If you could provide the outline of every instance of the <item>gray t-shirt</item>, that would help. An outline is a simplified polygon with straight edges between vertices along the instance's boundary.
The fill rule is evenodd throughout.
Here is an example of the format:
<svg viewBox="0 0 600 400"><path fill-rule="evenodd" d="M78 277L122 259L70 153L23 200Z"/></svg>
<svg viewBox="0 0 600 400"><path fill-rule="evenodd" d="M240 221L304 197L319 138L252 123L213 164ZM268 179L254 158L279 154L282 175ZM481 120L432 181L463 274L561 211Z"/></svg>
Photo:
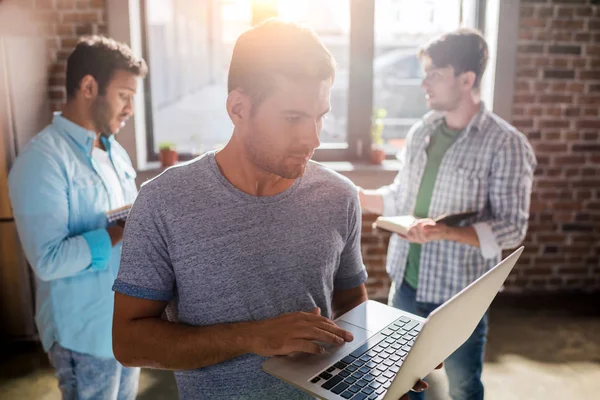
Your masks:
<svg viewBox="0 0 600 400"><path fill-rule="evenodd" d="M332 317L332 298L334 289L351 289L365 282L367 277L360 251L361 217L357 191L349 180L314 162L309 162L305 175L297 180L289 189L275 196L260 197L249 195L235 188L220 173L213 153L208 153L192 162L169 170L143 186L128 218L125 233L120 270L113 290L127 295L146 299L170 301L167 313L170 320L193 326L200 326L245 321L257 321L296 311L310 312L316 306L320 307L324 316ZM264 372L260 368L265 358L254 354L248 354L219 364L195 370L175 372L181 399L303 399L311 397Z"/></svg>

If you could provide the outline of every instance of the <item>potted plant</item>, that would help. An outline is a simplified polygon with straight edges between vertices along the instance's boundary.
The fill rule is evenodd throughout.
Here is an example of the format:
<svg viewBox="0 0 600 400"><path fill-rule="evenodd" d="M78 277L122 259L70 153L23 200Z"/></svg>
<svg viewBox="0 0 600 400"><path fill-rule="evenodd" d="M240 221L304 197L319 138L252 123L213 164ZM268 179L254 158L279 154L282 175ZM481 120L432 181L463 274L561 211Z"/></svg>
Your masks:
<svg viewBox="0 0 600 400"><path fill-rule="evenodd" d="M172 166L176 164L178 160L178 155L175 144L171 143L164 142L159 144L159 159L162 167L168 167Z"/></svg>
<svg viewBox="0 0 600 400"><path fill-rule="evenodd" d="M384 127L383 118L385 118L387 114L386 109L374 109L372 118L371 135L372 140L371 145L370 160L372 164L381 165L386 157L385 151L382 147L383 143L383 139L382 135Z"/></svg>

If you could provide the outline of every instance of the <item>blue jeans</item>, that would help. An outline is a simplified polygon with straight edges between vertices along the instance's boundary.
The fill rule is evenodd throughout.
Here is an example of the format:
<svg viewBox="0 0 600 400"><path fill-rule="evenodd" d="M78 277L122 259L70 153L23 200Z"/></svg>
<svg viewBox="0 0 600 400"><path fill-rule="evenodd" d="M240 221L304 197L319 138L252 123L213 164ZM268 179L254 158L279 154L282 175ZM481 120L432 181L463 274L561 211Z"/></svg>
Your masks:
<svg viewBox="0 0 600 400"><path fill-rule="evenodd" d="M469 339L445 361L445 369L448 376L450 396L453 400L484 400L484 389L481 378L488 327L488 317L486 313ZM426 318L430 313L440 305L416 301L416 291L405 282L403 284L398 288L393 285L390 293L389 304L394 307ZM423 400L425 397L424 393L418 393L410 392L410 400Z"/></svg>
<svg viewBox="0 0 600 400"><path fill-rule="evenodd" d="M140 372L140 368L124 368L115 358L100 358L66 349L56 343L50 350L48 355L51 363L56 372L63 400L135 400L137 393Z"/></svg>

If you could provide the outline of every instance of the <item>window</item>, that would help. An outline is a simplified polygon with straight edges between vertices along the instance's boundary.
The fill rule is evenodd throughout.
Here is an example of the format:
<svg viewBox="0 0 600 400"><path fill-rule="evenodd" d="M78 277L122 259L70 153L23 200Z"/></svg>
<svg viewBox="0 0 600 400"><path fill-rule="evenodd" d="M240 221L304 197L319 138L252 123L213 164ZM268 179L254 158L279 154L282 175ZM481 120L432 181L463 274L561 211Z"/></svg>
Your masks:
<svg viewBox="0 0 600 400"><path fill-rule="evenodd" d="M383 126L383 136L387 152L391 155L397 151L410 125L427 111L420 85L421 73L416 51L419 45L442 32L456 28L460 25L464 0L302 0L140 0L143 54L149 65L149 75L145 82L146 150L150 161L158 160L158 148L167 143L175 146L182 160L190 159L206 151L221 147L229 140L233 128L225 109L227 72L234 43L240 34L265 17L277 15L312 27L334 55L338 68L331 94L332 109L324 123L321 139L322 145L315 154L315 159L322 161L344 161L368 158L367 148L371 142L371 119L374 110L384 110L385 117L378 119Z"/></svg>
<svg viewBox="0 0 600 400"><path fill-rule="evenodd" d="M405 136L412 125L428 111L424 95L421 87L422 71L417 55L418 47L441 34L458 28L461 24L461 0L375 0L375 47L373 63L373 100L374 116L383 127L382 138L384 148L388 154L395 154L403 144Z"/></svg>

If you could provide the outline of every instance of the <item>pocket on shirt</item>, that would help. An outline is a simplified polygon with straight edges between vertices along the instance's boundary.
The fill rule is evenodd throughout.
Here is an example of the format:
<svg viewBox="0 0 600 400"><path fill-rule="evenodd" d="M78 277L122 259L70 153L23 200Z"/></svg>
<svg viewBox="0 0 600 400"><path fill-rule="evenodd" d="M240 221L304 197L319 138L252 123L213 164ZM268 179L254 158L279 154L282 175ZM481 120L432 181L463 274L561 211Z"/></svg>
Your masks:
<svg viewBox="0 0 600 400"><path fill-rule="evenodd" d="M462 167L457 167L454 174L454 188L460 195L462 204L460 206L461 211L474 211L481 210L485 207L486 195L486 183L483 175L484 171Z"/></svg>
<svg viewBox="0 0 600 400"><path fill-rule="evenodd" d="M70 187L70 218L76 225L81 226L86 230L100 227L98 222L101 215L108 211L109 205L106 190L102 181L98 175L86 173L73 176Z"/></svg>

